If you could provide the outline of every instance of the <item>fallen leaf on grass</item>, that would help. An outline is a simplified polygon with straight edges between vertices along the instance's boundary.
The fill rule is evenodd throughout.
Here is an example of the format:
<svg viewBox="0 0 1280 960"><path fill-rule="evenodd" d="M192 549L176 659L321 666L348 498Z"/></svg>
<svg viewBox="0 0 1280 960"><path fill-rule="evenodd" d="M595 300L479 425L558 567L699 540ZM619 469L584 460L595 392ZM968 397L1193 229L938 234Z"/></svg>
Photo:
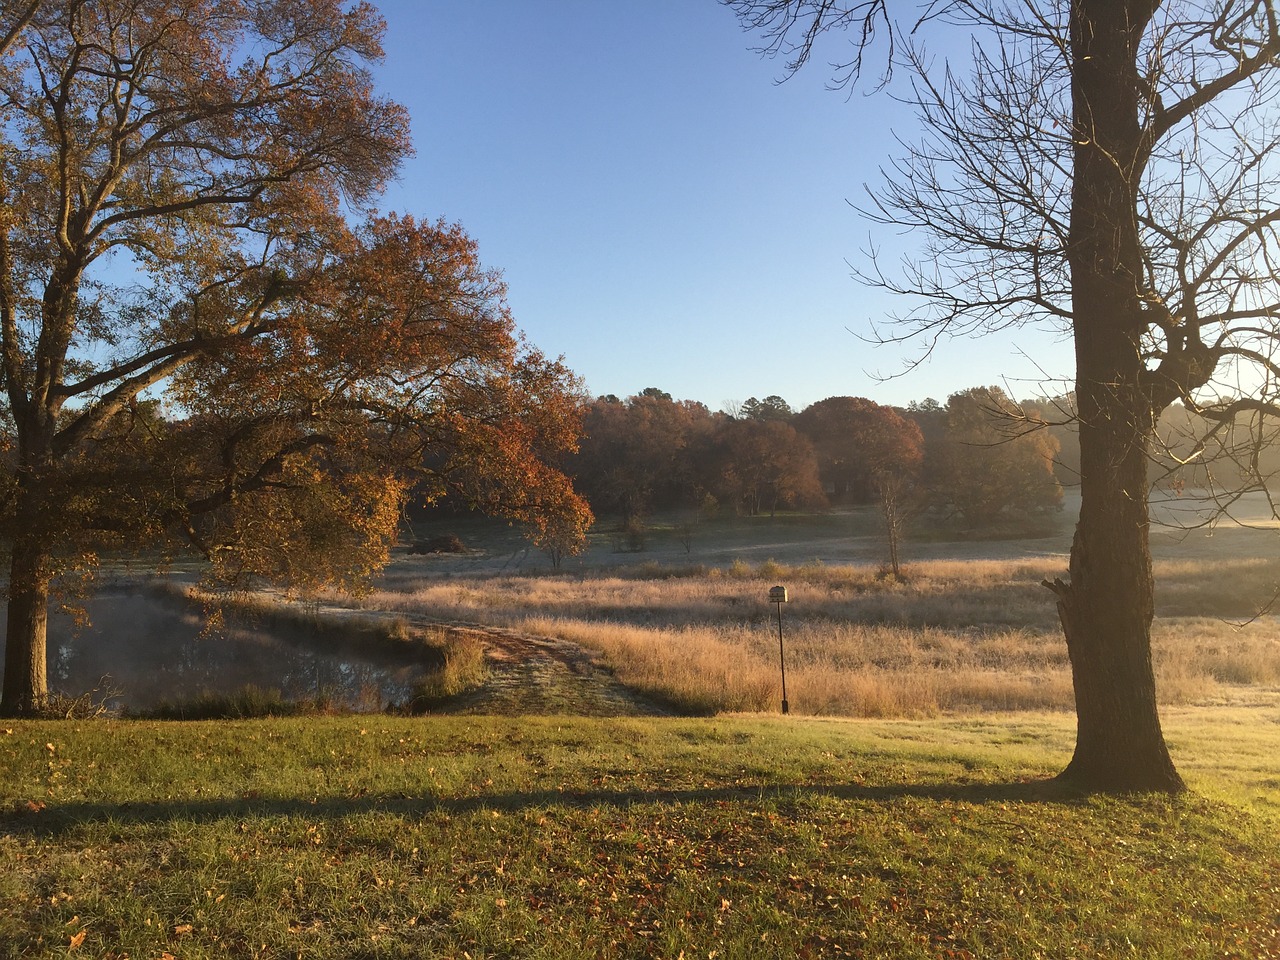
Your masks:
<svg viewBox="0 0 1280 960"><path fill-rule="evenodd" d="M174 926L174 935L186 935L192 933L193 929L193 924L182 924Z"/></svg>
<svg viewBox="0 0 1280 960"><path fill-rule="evenodd" d="M69 949L78 949L84 941L87 935L87 930L82 930L71 937L69 943Z"/></svg>

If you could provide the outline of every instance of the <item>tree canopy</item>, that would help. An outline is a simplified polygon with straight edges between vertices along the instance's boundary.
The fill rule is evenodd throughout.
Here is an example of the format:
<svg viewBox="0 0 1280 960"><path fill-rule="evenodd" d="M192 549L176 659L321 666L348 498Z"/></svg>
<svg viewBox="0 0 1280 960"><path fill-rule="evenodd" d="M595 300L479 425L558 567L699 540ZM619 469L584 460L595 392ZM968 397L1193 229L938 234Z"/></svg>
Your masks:
<svg viewBox="0 0 1280 960"><path fill-rule="evenodd" d="M1031 414L1013 403L998 386L965 390L949 396L946 411L947 432L937 451L934 478L939 500L960 515L968 525L989 526L1008 518L1028 517L1062 508L1063 489L1053 470L1059 442L1046 431L1028 424Z"/></svg>
<svg viewBox="0 0 1280 960"><path fill-rule="evenodd" d="M46 691L45 634L49 589L61 573L86 566L102 545L183 544L206 555L216 576L356 587L385 561L406 492L416 484L432 496L456 492L545 529L551 510L585 519L590 514L546 460L574 443L582 390L571 372L520 341L499 275L481 266L474 243L458 225L373 213L372 203L410 148L405 110L375 93L367 64L379 58L383 24L371 5L324 0L44 0L5 8L0 15L0 336L5 445L1 526L11 556L3 711L37 710Z"/></svg>

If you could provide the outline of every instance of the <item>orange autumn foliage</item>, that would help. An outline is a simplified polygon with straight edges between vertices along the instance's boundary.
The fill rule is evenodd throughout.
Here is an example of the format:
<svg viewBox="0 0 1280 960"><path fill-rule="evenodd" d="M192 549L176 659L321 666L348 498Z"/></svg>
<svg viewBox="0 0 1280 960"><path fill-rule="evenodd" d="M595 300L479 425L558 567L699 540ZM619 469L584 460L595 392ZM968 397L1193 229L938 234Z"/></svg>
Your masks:
<svg viewBox="0 0 1280 960"><path fill-rule="evenodd" d="M91 568L99 550L161 543L200 550L220 579L267 578L296 585L358 588L386 559L408 491L461 495L540 531L589 523L589 512L548 460L575 445L582 389L571 372L520 341L499 276L480 263L474 243L458 225L376 215L355 226L410 149L405 110L375 92L366 64L379 58L383 23L371 5L315 0L246 4L233 0L46 0L0 11L0 372L0 532L9 555L8 637L0 713L35 713L47 694L45 628L50 592L64 573Z"/></svg>

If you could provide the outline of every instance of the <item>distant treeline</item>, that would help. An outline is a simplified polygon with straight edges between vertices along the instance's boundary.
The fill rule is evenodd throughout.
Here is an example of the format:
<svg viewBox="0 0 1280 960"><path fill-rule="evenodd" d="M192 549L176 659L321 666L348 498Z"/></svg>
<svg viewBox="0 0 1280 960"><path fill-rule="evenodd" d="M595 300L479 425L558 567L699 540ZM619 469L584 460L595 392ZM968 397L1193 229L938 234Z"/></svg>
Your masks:
<svg viewBox="0 0 1280 960"><path fill-rule="evenodd" d="M1036 405L1014 403L997 387L982 387L956 393L943 405L931 400L897 409L860 397L830 397L796 412L782 397L751 398L732 410L714 412L698 402L677 399L654 387L626 399L605 395L590 402L584 413L584 434L579 451L562 465L598 515L615 515L627 523L640 522L653 511L691 508L707 513L727 510L750 516L779 509L812 509L826 506L883 502L888 494L903 508L926 509L973 526L1037 515L1061 506L1063 478L1056 472L1061 443Z"/></svg>
<svg viewBox="0 0 1280 960"><path fill-rule="evenodd" d="M784 509L821 509L830 506L880 504L890 524L921 514L965 528L1024 527L1061 507L1064 489L1079 485L1080 458L1073 396L1016 401L998 387L975 387L952 394L943 404L932 398L895 408L862 397L832 396L797 411L781 396L754 397L720 412L652 386L626 399L607 394L587 401L582 413L583 436L578 450L559 464L598 517L614 517L624 529L640 529L654 512L682 512L704 518L719 514L758 515ZM1151 482L1165 491L1240 489L1280 469L1280 451L1246 424L1217 425L1176 404L1160 418L1158 447L1151 451Z"/></svg>

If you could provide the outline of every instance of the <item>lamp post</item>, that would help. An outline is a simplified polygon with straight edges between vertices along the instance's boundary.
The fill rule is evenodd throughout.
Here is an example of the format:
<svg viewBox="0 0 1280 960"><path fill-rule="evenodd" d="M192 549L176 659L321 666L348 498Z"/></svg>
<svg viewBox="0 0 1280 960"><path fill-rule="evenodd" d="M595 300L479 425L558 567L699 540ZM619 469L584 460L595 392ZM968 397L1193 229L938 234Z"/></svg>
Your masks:
<svg viewBox="0 0 1280 960"><path fill-rule="evenodd" d="M789 714L789 706L786 689L785 666L785 658L783 644L782 617L782 605L788 601L787 591L784 586L775 586L770 589L768 598L770 602L777 605L777 612L779 647L782 687L782 697L781 708L784 715Z"/></svg>

